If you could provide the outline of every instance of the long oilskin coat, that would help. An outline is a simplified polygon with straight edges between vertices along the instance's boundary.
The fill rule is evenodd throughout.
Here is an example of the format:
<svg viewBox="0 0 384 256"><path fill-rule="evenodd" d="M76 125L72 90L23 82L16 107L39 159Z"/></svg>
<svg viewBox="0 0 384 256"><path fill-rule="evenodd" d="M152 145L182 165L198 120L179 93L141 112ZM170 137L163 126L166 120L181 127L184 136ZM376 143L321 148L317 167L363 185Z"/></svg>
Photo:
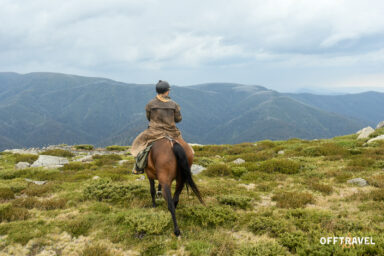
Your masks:
<svg viewBox="0 0 384 256"><path fill-rule="evenodd" d="M175 123L180 122L182 118L180 111L180 106L175 102L169 98L162 98L157 96L149 102L146 106L146 116L149 122L148 128L138 135L132 144L131 154L136 157L139 152L146 148L148 144L154 141L162 138L166 136L176 139L182 139L181 134Z"/></svg>

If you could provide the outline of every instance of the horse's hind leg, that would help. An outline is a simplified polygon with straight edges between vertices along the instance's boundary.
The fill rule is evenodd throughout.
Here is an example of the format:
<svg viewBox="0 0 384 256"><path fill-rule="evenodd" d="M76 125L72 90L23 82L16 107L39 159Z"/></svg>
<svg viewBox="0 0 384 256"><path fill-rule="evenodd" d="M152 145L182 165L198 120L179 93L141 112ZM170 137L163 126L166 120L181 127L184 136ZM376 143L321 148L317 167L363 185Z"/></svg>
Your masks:
<svg viewBox="0 0 384 256"><path fill-rule="evenodd" d="M174 234L177 236L181 235L180 234L180 232L176 219L174 202L172 198L171 192L170 185L166 184L162 184L162 189L163 195L165 199L167 202L169 211L171 212L172 218L174 225Z"/></svg>
<svg viewBox="0 0 384 256"><path fill-rule="evenodd" d="M150 191L152 199L152 205L155 209L156 206L155 197L156 192L155 189L155 183L153 179L149 179L150 185Z"/></svg>
<svg viewBox="0 0 384 256"><path fill-rule="evenodd" d="M156 195L158 197L160 197L162 193L162 190L160 182L158 185L158 189Z"/></svg>
<svg viewBox="0 0 384 256"><path fill-rule="evenodd" d="M176 188L175 190L173 199L175 208L177 207L179 200L179 196L181 193L184 187L185 182L177 182L176 184Z"/></svg>

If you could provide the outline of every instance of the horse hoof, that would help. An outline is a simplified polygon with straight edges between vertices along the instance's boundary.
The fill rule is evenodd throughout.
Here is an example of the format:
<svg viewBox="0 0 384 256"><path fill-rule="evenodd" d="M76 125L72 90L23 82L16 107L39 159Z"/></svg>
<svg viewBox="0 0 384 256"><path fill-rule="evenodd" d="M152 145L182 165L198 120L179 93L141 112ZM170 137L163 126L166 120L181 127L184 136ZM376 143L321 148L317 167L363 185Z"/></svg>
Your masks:
<svg viewBox="0 0 384 256"><path fill-rule="evenodd" d="M177 231L174 231L175 236L178 237L180 236L180 230L175 230Z"/></svg>
<svg viewBox="0 0 384 256"><path fill-rule="evenodd" d="M156 196L158 198L160 198L162 196L162 192L161 191L157 191Z"/></svg>

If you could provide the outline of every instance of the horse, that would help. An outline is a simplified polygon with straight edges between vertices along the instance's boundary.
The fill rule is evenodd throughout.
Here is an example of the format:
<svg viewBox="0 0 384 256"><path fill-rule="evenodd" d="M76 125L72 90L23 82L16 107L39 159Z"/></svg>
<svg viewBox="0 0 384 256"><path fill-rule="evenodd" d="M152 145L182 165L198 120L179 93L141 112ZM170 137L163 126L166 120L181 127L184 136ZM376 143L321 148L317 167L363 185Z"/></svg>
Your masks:
<svg viewBox="0 0 384 256"><path fill-rule="evenodd" d="M161 191L161 193L168 205L168 209L171 214L174 226L174 234L178 237L180 233L175 214L175 210L179 201L179 196L183 189L184 185L188 188L189 186L202 204L205 205L200 193L195 183L192 178L191 167L193 160L193 153L189 145L184 140L180 139L175 140L171 138L165 137L153 142L151 149L148 155L147 165L145 169L150 185L150 192L152 199L152 206L156 208L155 196L156 198L155 180L159 180L158 193ZM171 195L171 188L173 180L176 180L176 187L173 198Z"/></svg>

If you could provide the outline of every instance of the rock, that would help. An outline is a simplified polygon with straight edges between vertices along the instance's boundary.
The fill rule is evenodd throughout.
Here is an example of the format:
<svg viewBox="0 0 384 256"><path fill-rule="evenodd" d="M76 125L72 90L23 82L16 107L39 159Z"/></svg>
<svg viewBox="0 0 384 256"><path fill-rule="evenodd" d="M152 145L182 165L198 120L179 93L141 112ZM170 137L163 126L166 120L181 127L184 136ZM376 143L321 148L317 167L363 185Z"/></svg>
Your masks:
<svg viewBox="0 0 384 256"><path fill-rule="evenodd" d="M248 190L251 190L255 188L255 184L251 183L249 184L239 184L239 186L244 187Z"/></svg>
<svg viewBox="0 0 384 256"><path fill-rule="evenodd" d="M22 170L30 167L30 164L27 162L18 162L15 166L16 170Z"/></svg>
<svg viewBox="0 0 384 256"><path fill-rule="evenodd" d="M144 180L145 178L145 176L144 175L140 175L140 177L135 180Z"/></svg>
<svg viewBox="0 0 384 256"><path fill-rule="evenodd" d="M88 155L86 156L85 156L75 160L73 161L80 162L89 162L93 161L93 159L92 155Z"/></svg>
<svg viewBox="0 0 384 256"><path fill-rule="evenodd" d="M205 145L194 143L187 143L191 146L203 146Z"/></svg>
<svg viewBox="0 0 384 256"><path fill-rule="evenodd" d="M221 159L222 157L219 155L215 155L215 158Z"/></svg>
<svg viewBox="0 0 384 256"><path fill-rule="evenodd" d="M101 177L97 176L93 176L92 179L95 180L99 179Z"/></svg>
<svg viewBox="0 0 384 256"><path fill-rule="evenodd" d="M369 143L380 140L384 140L384 135L380 135L367 141L367 143Z"/></svg>
<svg viewBox="0 0 384 256"><path fill-rule="evenodd" d="M374 129L372 127L368 126L369 127L366 127L359 131L358 132L359 135L357 139L364 139L370 137L368 136L374 132Z"/></svg>
<svg viewBox="0 0 384 256"><path fill-rule="evenodd" d="M245 160L240 158L237 158L237 159L233 161L233 163L238 164L246 163L245 162Z"/></svg>
<svg viewBox="0 0 384 256"><path fill-rule="evenodd" d="M68 164L69 162L67 158L63 157L52 156L46 155L40 155L38 159L30 166L33 167L40 167L57 168L61 167L65 164Z"/></svg>
<svg viewBox="0 0 384 256"><path fill-rule="evenodd" d="M192 174L196 175L197 174L201 173L202 171L206 169L206 168L200 165L196 164L192 164L191 169Z"/></svg>
<svg viewBox="0 0 384 256"><path fill-rule="evenodd" d="M346 182L350 184L355 184L359 186L367 186L368 184L368 183L365 179L361 178L353 178L355 179L351 179Z"/></svg>
<svg viewBox="0 0 384 256"><path fill-rule="evenodd" d="M120 165L124 165L122 164L129 162L129 160L122 160L118 161L119 166Z"/></svg>
<svg viewBox="0 0 384 256"><path fill-rule="evenodd" d="M24 179L28 182L29 182L33 183L37 185L43 185L48 182L46 180L42 181L36 181L26 178Z"/></svg>
<svg viewBox="0 0 384 256"><path fill-rule="evenodd" d="M379 129L384 127L384 121L381 121L381 123L380 121L376 127L376 129Z"/></svg>
<svg viewBox="0 0 384 256"><path fill-rule="evenodd" d="M282 155L286 153L285 152L284 150L280 150L279 152L278 150L278 155Z"/></svg>
<svg viewBox="0 0 384 256"><path fill-rule="evenodd" d="M17 154L15 153L20 154L29 154L38 155L41 151L41 150L33 148L29 149L7 149L3 151L6 152Z"/></svg>

